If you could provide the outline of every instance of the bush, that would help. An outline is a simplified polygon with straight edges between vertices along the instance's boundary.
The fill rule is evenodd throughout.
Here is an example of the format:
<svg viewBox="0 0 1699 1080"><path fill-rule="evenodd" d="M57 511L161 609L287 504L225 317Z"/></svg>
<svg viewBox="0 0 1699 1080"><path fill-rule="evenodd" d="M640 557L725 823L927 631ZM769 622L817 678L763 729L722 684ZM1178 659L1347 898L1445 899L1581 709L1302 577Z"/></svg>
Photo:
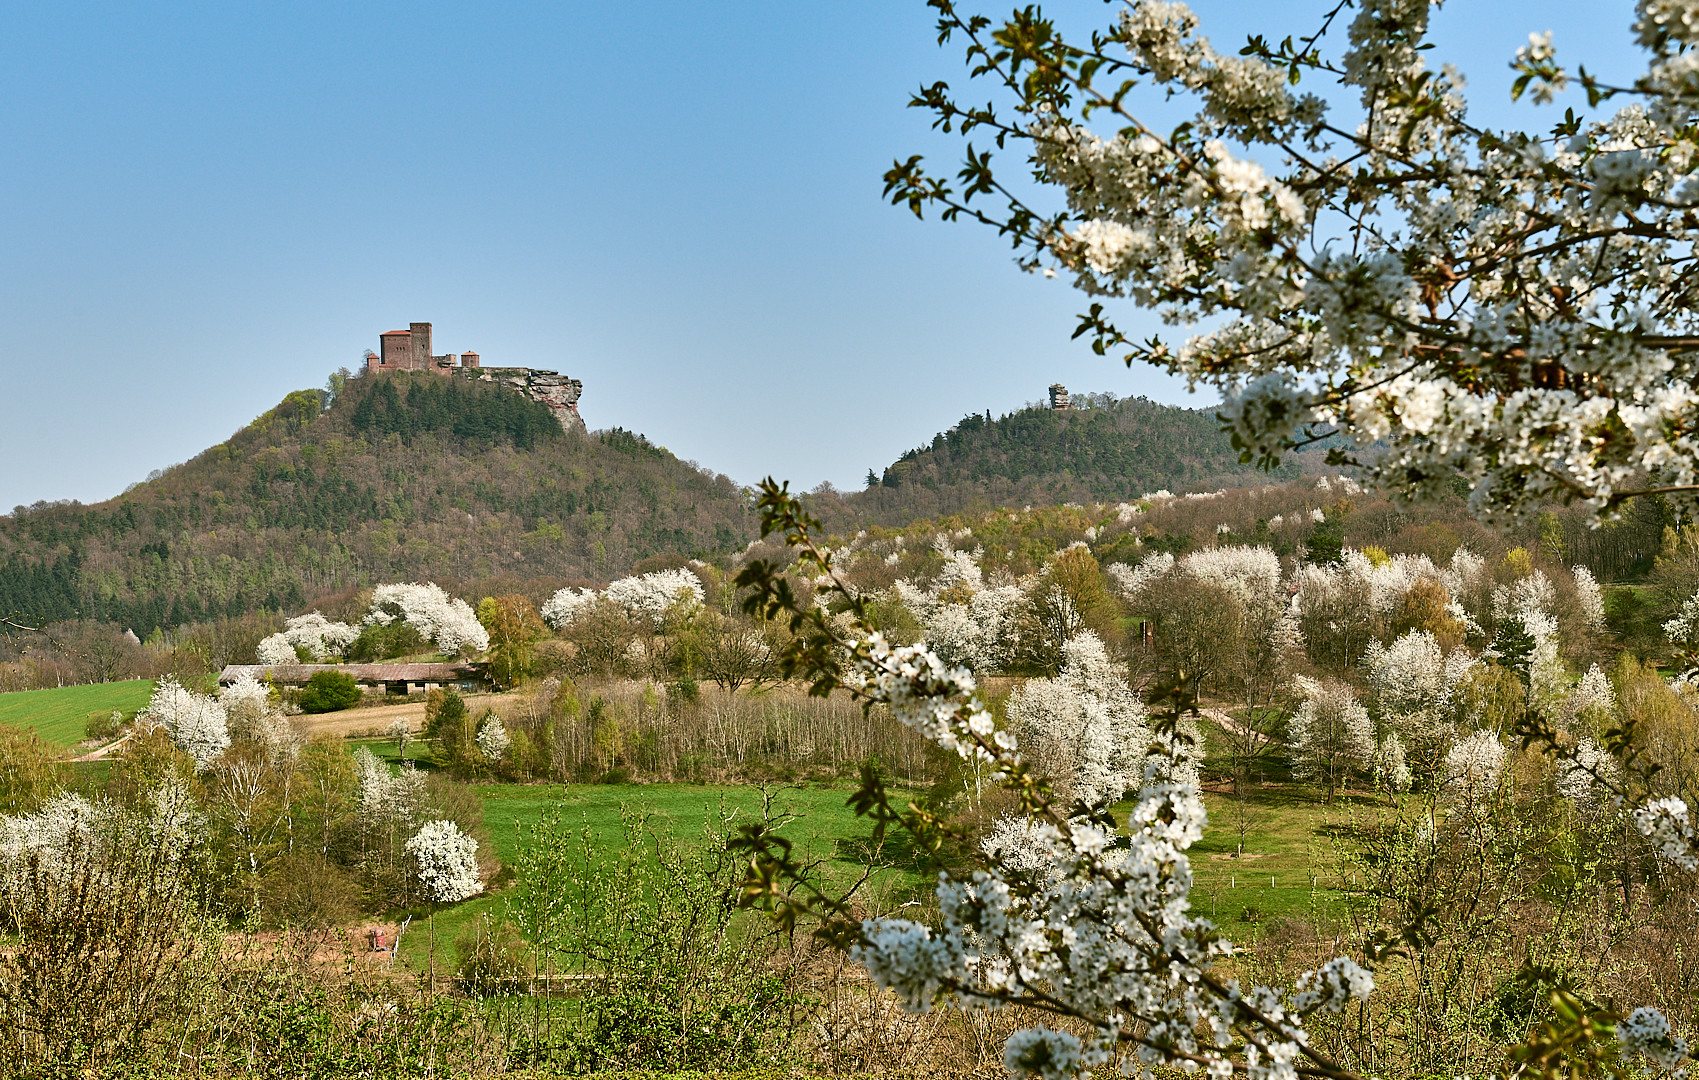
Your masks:
<svg viewBox="0 0 1699 1080"><path fill-rule="evenodd" d="M85 731L86 738L94 740L107 740L116 735L123 725L133 718L133 713L127 718L122 710L98 711L90 714Z"/></svg>
<svg viewBox="0 0 1699 1080"><path fill-rule="evenodd" d="M309 713L325 713L350 708L361 700L362 692L353 677L343 672L323 671L313 675L301 692L298 703L303 711Z"/></svg>
<svg viewBox="0 0 1699 1080"><path fill-rule="evenodd" d="M531 968L528 945L513 925L505 921L493 921L487 914L468 926L456 940L456 947L462 959L457 971L461 986L466 992L480 996L517 992L523 989Z"/></svg>

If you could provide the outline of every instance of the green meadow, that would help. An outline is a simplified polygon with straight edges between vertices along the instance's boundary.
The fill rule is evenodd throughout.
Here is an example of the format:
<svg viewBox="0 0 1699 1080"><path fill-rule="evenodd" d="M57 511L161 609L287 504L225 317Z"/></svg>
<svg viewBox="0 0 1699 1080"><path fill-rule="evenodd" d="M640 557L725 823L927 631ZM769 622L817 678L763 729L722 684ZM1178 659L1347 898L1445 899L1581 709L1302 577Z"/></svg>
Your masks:
<svg viewBox="0 0 1699 1080"><path fill-rule="evenodd" d="M74 686L0 694L0 723L33 730L46 742L65 747L74 746L85 739L89 720L108 716L114 709L131 716L147 704L153 688L152 680L132 680L123 682Z"/></svg>

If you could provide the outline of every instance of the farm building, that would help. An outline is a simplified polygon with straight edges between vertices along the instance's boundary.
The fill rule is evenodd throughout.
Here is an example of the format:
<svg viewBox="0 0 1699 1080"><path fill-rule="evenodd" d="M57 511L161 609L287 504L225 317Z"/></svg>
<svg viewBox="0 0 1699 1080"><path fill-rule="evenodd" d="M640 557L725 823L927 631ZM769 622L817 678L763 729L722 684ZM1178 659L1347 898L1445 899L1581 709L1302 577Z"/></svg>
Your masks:
<svg viewBox="0 0 1699 1080"><path fill-rule="evenodd" d="M403 694L428 691L440 687L451 687L463 691L482 691L489 686L483 665L444 663L395 663L391 664L315 664L229 665L221 671L219 678L220 686L229 685L245 675L284 686L304 686L313 675L322 671L336 671L353 677L361 685L382 687L386 693Z"/></svg>

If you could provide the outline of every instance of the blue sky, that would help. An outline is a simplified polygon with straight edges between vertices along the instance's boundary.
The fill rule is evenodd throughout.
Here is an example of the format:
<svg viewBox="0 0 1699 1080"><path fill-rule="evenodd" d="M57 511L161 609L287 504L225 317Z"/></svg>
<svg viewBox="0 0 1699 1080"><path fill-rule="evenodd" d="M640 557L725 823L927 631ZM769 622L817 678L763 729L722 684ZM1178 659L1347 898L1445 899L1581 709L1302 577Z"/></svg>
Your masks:
<svg viewBox="0 0 1699 1080"><path fill-rule="evenodd" d="M0 508L47 498L99 500L226 437L291 390L315 385L409 320L432 320L439 351L479 350L486 362L560 369L585 381L582 412L592 427L626 426L745 483L765 475L848 486L970 411L1004 412L1041 397L1048 383L1206 405L1159 372L1126 369L1068 340L1083 300L1061 283L1020 274L988 229L917 221L880 201L881 174L893 158L920 151L947 168L959 151L904 102L921 80L964 82L956 49L939 50L921 0L864 0L849 4L740 3L90 4L12 4L0 48L0 439ZM1453 59L1469 76L1477 120L1548 125L1551 111L1508 106L1506 61L1531 30L1554 29L1560 57L1612 75L1632 72L1631 3L1454 2L1438 20L1436 60ZM1196 2L1217 47L1308 29L1325 4ZM1081 28L1111 15L1100 2L1051 5Z"/></svg>

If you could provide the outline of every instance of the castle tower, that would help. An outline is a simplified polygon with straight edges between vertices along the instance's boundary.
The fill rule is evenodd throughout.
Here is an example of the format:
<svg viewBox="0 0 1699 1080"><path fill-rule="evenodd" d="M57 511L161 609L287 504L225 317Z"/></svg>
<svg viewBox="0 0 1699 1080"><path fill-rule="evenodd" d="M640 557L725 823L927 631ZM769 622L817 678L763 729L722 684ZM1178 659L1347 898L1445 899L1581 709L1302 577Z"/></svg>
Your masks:
<svg viewBox="0 0 1699 1080"><path fill-rule="evenodd" d="M418 370L429 370L433 365L432 340L432 324L428 322L411 322L409 331L413 359L412 368Z"/></svg>
<svg viewBox="0 0 1699 1080"><path fill-rule="evenodd" d="M481 360L479 354L472 351L467 351L460 354L460 366L463 368L479 368L481 365Z"/></svg>

